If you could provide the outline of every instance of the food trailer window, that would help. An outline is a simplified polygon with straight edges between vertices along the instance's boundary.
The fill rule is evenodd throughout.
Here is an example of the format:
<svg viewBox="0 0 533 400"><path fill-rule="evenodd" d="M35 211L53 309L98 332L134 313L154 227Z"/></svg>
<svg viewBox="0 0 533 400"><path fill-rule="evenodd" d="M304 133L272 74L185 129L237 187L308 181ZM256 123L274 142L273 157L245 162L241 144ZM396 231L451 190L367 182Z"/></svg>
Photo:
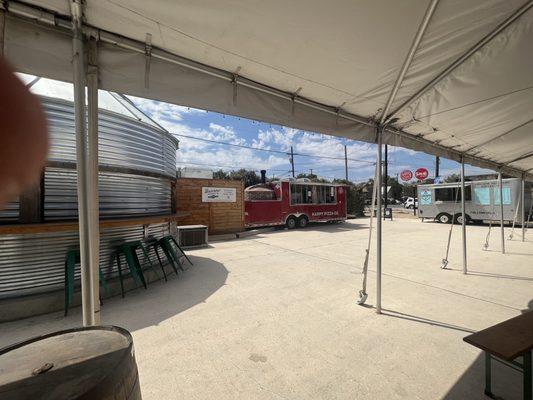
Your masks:
<svg viewBox="0 0 533 400"><path fill-rule="evenodd" d="M291 204L330 204L336 202L336 191L334 186L291 184Z"/></svg>
<svg viewBox="0 0 533 400"><path fill-rule="evenodd" d="M448 188L435 188L435 201L445 201L454 202L457 198L457 202L461 200L461 187L450 187ZM471 201L471 186L465 186L465 201Z"/></svg>
<svg viewBox="0 0 533 400"><path fill-rule="evenodd" d="M312 199L313 195L312 186L309 185L293 184L291 186L291 204L307 204L312 203Z"/></svg>
<svg viewBox="0 0 533 400"><path fill-rule="evenodd" d="M317 194L315 203L322 204L334 203L335 201L335 187L331 186L316 186L316 192Z"/></svg>
<svg viewBox="0 0 533 400"><path fill-rule="evenodd" d="M490 191L489 187L475 187L474 190L474 200L476 204L481 205L489 205L491 204L490 199Z"/></svg>
<svg viewBox="0 0 533 400"><path fill-rule="evenodd" d="M503 195L503 204L506 205L510 205L511 203L511 192L509 187L503 187L502 193ZM500 192L499 187L493 187L494 204L499 206L500 202Z"/></svg>

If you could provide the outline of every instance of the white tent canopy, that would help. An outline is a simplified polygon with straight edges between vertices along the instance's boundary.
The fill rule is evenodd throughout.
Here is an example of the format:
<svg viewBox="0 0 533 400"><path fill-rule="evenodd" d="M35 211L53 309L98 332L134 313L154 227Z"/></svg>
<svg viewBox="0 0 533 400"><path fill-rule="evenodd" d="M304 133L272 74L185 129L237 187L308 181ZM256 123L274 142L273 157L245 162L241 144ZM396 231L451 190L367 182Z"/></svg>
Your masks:
<svg viewBox="0 0 533 400"><path fill-rule="evenodd" d="M114 0L110 1L86 0L84 13L86 32L97 38L100 87L108 90L370 142L376 142L376 127L388 122L383 134L383 142L453 159L519 176L533 172L533 143L531 132L533 125L533 54L533 1L501 0L317 1L213 1ZM4 53L18 71L72 82L72 41L69 0L29 0L25 5L16 1L5 2Z"/></svg>
<svg viewBox="0 0 533 400"><path fill-rule="evenodd" d="M503 208L502 173L523 177L521 196L524 205L524 178L533 178L533 141L530 134L533 118L533 54L533 0L443 0L367 1L341 0L330 2L316 0L224 1L205 0L201 2L151 0L30 0L26 2L0 0L0 48L18 71L73 83L74 92L83 319L85 325L99 324L98 279L99 236L98 195L98 89L128 94L265 121L297 128L378 143L376 166L382 165L382 142L461 161L463 272L467 274L464 162L499 170L500 203ZM376 312L381 312L381 261L382 249L381 196L377 196L376 261ZM382 171L377 166L375 187L381 187ZM501 214L501 237L502 253L505 248L502 207Z"/></svg>

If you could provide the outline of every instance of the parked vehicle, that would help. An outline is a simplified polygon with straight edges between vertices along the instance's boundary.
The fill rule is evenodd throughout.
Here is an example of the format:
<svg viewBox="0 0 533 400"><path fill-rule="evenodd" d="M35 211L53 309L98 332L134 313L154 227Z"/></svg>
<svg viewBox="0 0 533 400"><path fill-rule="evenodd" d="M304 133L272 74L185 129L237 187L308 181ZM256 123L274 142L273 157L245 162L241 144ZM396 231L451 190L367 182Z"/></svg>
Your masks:
<svg viewBox="0 0 533 400"><path fill-rule="evenodd" d="M245 189L245 227L251 227L285 225L290 229L306 227L309 222L325 222L346 220L347 216L346 189L345 185L317 183L300 180L282 180L271 182L265 182Z"/></svg>
<svg viewBox="0 0 533 400"><path fill-rule="evenodd" d="M434 219L442 223L462 223L461 208L461 187L459 182L450 183L419 185L417 189L420 201L419 210L419 218L426 219ZM500 195L499 184L497 180L465 181L465 214L467 222L480 222L490 220L500 221ZM522 212L526 217L530 209L532 198L531 190L533 185L526 183L525 189L525 206L519 203L521 188L521 181L516 178L503 179L503 221L512 221L517 218L516 222L520 224Z"/></svg>
<svg viewBox="0 0 533 400"><path fill-rule="evenodd" d="M404 208L411 209L414 207L418 208L418 199L411 197L407 197L404 202Z"/></svg>

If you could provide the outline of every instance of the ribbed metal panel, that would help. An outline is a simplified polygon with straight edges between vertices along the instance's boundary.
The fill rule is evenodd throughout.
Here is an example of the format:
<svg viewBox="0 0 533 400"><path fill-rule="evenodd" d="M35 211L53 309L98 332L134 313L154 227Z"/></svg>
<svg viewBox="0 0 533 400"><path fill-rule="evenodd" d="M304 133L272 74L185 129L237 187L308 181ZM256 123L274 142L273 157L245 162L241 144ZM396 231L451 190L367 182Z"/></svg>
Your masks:
<svg viewBox="0 0 533 400"><path fill-rule="evenodd" d="M177 141L166 132L140 121L106 110L99 110L99 164L103 165L138 169L144 171L159 173L174 178L176 173L176 159ZM73 103L64 100L41 97L47 116L51 141L51 147L48 160L76 162L74 119L74 112Z"/></svg>
<svg viewBox="0 0 533 400"><path fill-rule="evenodd" d="M15 222L18 220L19 216L20 206L18 198L17 199L13 201L8 203L1 209L0 210L0 222Z"/></svg>
<svg viewBox="0 0 533 400"><path fill-rule="evenodd" d="M99 173L100 217L105 218L123 218L146 215L171 214L171 178L175 178L177 141L169 134L150 125L110 111L99 110L99 165L132 169L162 175L157 177L105 171ZM47 292L64 286L64 261L67 249L79 247L77 231L34 234L30 235L0 235L0 298ZM77 219L77 175L75 170L47 167L45 173L44 217L46 221ZM48 120L51 142L49 161L76 163L76 147L74 129L74 112L72 102L42 97ZM106 229L101 232L100 265L107 278L116 275L116 265L110 266L110 253L120 242L143 239L143 226ZM7 210L0 211L0 221L16 222L19 216L19 202L9 203ZM148 227L148 234L159 238L168 233L168 224L155 224ZM75 274L79 280L79 269ZM151 254L153 261L158 260Z"/></svg>
<svg viewBox="0 0 533 400"><path fill-rule="evenodd" d="M59 232L55 233L44 233L29 235L0 235L0 298L13 297L22 295L40 293L64 288L64 263L66 252L70 249L79 247L77 232ZM139 226L103 230L101 234L100 251L100 267L107 279L118 275L116 263L110 264L110 256L114 248L122 242L143 239L143 227ZM169 234L168 223L155 224L148 227L148 236L160 237ZM158 269L157 259L152 250L149 257ZM138 257L145 268L149 265L143 257ZM79 264L76 268L76 279L79 285Z"/></svg>
<svg viewBox="0 0 533 400"><path fill-rule="evenodd" d="M171 188L169 179L108 172L100 172L99 176L100 216L104 218L167 214L171 213ZM44 214L45 220L62 220L77 218L77 192L76 188L77 180L76 171L56 168L45 168L45 191Z"/></svg>

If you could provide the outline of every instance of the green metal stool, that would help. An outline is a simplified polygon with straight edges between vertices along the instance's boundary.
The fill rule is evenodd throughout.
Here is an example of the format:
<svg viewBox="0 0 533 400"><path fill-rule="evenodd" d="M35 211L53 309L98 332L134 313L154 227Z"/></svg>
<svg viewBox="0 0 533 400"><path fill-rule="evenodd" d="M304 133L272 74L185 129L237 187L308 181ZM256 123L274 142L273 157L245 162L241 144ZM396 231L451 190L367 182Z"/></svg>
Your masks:
<svg viewBox="0 0 533 400"><path fill-rule="evenodd" d="M72 249L67 252L65 259L65 297L64 312L64 316L67 316L69 307L72 302L73 292L74 292L75 270L75 265L80 263L80 254L78 249ZM99 268L99 279L100 283L104 288L107 293L107 289L108 291L104 276L101 270ZM100 297L100 303L103 304L103 303Z"/></svg>
<svg viewBox="0 0 533 400"><path fill-rule="evenodd" d="M124 292L122 268L120 260L121 256L124 256L130 272L137 286L141 283L145 289L147 289L147 285L137 253L137 249L141 249L150 266L159 279L159 276L156 271L153 264L150 259L147 251L140 241L133 241L124 243L118 246L112 254L111 262L112 264L115 258L116 258L121 288L121 294L124 299Z"/></svg>
<svg viewBox="0 0 533 400"><path fill-rule="evenodd" d="M162 249L177 275L178 271L177 267L182 271L186 270L183 265L173 246L174 245L179 251L187 260L192 267L193 263L178 244L172 235L167 235L162 238L157 242L157 246L158 246Z"/></svg>
<svg viewBox="0 0 533 400"><path fill-rule="evenodd" d="M168 282L167 277L165 269L159 253L159 242L156 238L152 237L145 240L145 247L148 253L149 253L150 249L153 249L155 254L156 254L161 270L162 270L165 282ZM174 269L174 266L171 261L170 259L169 262ZM176 271L175 269L176 274L178 273L177 269Z"/></svg>

